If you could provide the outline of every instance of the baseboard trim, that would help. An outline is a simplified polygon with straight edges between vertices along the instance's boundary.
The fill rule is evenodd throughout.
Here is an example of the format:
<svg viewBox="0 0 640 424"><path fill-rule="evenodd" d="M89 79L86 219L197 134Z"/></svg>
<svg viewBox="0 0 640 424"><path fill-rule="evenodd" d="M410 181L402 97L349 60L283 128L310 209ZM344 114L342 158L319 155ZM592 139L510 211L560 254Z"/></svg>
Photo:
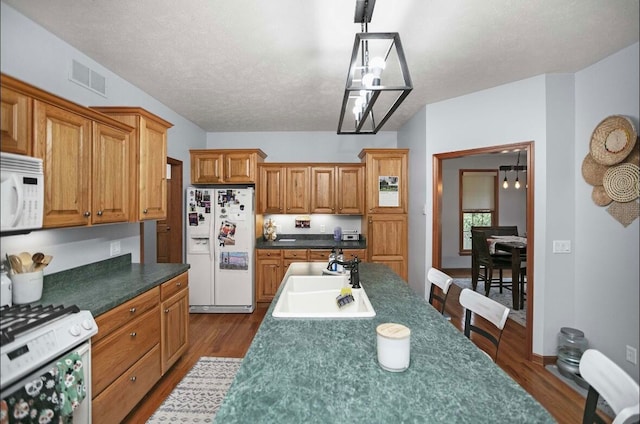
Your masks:
<svg viewBox="0 0 640 424"><path fill-rule="evenodd" d="M532 362L538 365L544 366L552 364L555 364L557 360L557 356L547 356L539 355L534 353L531 357L531 362Z"/></svg>

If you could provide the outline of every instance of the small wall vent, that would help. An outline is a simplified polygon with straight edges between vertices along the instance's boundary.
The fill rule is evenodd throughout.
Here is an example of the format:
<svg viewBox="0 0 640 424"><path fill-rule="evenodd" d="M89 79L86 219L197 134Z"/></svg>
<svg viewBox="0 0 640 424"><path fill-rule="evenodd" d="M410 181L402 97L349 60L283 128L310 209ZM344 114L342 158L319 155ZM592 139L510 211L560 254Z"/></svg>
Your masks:
<svg viewBox="0 0 640 424"><path fill-rule="evenodd" d="M86 66L72 59L72 62L70 80L84 87L105 97L106 97L106 78L102 75Z"/></svg>

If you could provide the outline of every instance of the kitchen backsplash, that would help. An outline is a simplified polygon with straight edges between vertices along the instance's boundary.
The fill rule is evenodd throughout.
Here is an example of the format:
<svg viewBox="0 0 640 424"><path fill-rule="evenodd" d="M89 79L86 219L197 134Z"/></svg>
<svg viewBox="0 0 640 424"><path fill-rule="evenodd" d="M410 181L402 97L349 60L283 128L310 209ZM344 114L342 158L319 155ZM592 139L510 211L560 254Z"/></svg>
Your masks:
<svg viewBox="0 0 640 424"><path fill-rule="evenodd" d="M361 234L361 216L347 216L324 214L298 215L287 214L275 214L271 215L264 215L265 222L271 218L276 223L277 229L277 234L332 234L335 227L339 226L344 230L356 230ZM309 218L309 228L295 228L296 220L302 217Z"/></svg>

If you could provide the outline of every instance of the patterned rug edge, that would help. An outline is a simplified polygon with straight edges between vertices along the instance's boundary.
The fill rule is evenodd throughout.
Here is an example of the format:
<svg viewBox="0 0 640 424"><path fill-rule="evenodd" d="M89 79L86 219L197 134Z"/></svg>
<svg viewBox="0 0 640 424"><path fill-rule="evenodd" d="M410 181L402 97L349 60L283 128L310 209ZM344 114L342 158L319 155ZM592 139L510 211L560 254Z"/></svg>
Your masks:
<svg viewBox="0 0 640 424"><path fill-rule="evenodd" d="M243 359L239 358L217 357L208 357L202 356L176 386L154 414L148 419L147 424L177 423L211 423L222 403L227 391L234 379Z"/></svg>

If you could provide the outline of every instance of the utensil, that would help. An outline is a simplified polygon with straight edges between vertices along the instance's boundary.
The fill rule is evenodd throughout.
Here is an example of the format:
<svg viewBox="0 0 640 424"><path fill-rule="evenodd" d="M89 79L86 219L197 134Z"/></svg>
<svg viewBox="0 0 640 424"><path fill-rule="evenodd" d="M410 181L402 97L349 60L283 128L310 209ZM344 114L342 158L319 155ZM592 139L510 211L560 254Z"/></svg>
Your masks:
<svg viewBox="0 0 640 424"><path fill-rule="evenodd" d="M52 255L45 255L39 252L35 254L34 254L32 259L34 259L34 271L38 271L42 270L50 263L52 259Z"/></svg>
<svg viewBox="0 0 640 424"><path fill-rule="evenodd" d="M31 272L33 263L32 256L30 253L26 252L22 252L18 254L22 264L22 272L24 273Z"/></svg>
<svg viewBox="0 0 640 424"><path fill-rule="evenodd" d="M14 274L22 273L23 271L23 265L21 260L18 256L14 255L9 255L9 263Z"/></svg>
<svg viewBox="0 0 640 424"><path fill-rule="evenodd" d="M32 259L34 266L37 266L39 264L41 264L45 256L44 254L40 252L37 252L33 254Z"/></svg>

